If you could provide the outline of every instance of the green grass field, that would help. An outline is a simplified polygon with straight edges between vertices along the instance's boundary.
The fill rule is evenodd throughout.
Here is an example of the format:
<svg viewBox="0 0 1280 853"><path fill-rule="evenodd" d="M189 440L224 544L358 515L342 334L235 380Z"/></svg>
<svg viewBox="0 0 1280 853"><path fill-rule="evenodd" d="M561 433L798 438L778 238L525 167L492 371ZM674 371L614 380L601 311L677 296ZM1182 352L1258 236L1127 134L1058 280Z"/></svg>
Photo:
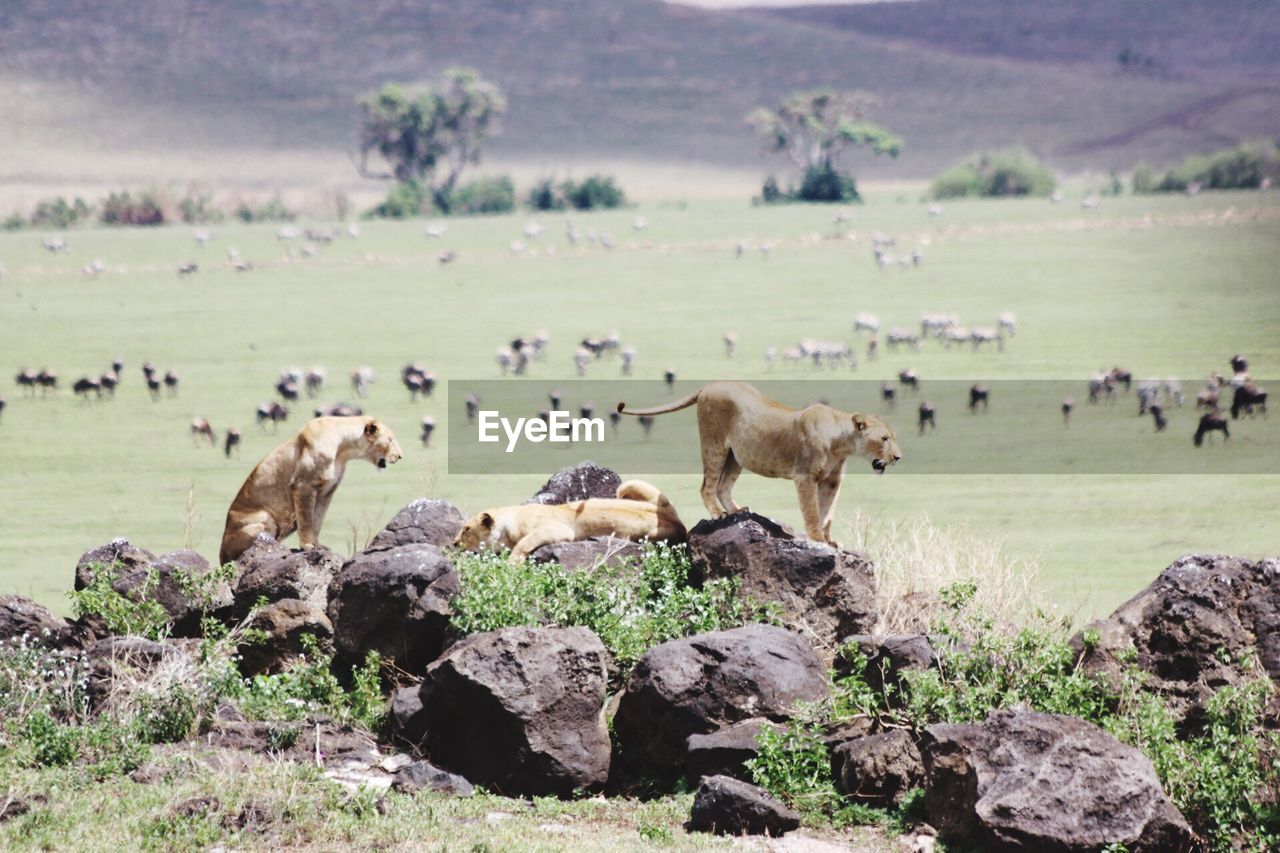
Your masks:
<svg viewBox="0 0 1280 853"><path fill-rule="evenodd" d="M442 240L426 240L422 223L362 223L359 238L340 237L317 257L286 262L274 227L220 226L202 250L189 229L76 231L67 235L70 254L49 255L34 232L0 235L0 365L8 406L0 418L0 591L26 594L63 611L79 554L118 535L158 552L188 545L215 556L227 505L252 464L302 423L307 401L275 436L259 430L253 418L283 367L324 365L331 383L317 403L352 399L345 377L358 364L372 365L378 378L364 407L394 426L406 458L386 472L353 465L333 505L322 539L342 552L361 545L405 503L421 494L449 498L469 512L525 499L548 474L449 475L445 442L450 405L442 393L413 405L399 383L399 368L408 361L422 361L442 380L496 380L495 349L516 335L550 331L550 351L525 380L547 390L574 377L572 353L580 337L616 332L638 351L636 377L653 380L672 366L683 380L809 378L809 368L764 368L765 347L787 348L802 338L853 340L851 322L860 310L878 314L884 326L917 327L921 311L953 313L969 325L993 325L999 311L1016 311L1021 328L1004 353L947 351L930 341L921 353L887 352L848 376L883 380L910 366L926 380L1078 379L1077 420L1111 454L1160 441L1177 454L1189 450L1194 416L1176 412L1170 432L1156 437L1129 397L1112 409L1085 409L1085 379L1100 368L1122 365L1140 376L1181 376L1189 396L1236 351L1246 353L1264 386L1280 362L1280 198L1256 193L1105 199L1098 210L1081 210L1078 192L1058 206L1041 200L952 203L934 220L915 195L872 194L836 231L831 207L761 208L726 202L695 202L573 217L579 230L611 233L618 246L567 246L563 214L449 221ZM919 515L1002 541L1014 556L1039 558L1038 588L1054 603L1079 617L1108 611L1183 552L1216 551L1255 555L1280 553L1280 475L937 474L900 471L878 479L858 465L846 482L837 527L846 527L856 511L887 521ZM791 484L744 474L734 493L739 502L793 524L800 520ZM95 405L74 398L69 387L80 374L100 374L118 354L127 364L117 398ZM187 426L196 415L245 434L238 459L193 444ZM897 236L897 251L921 245L926 258L920 269L879 271L872 260L871 234ZM695 474L654 475L690 525L703 515ZM48 366L63 378L57 398L28 400L11 380L18 369ZM1237 426L1231 443L1201 449L1226 459L1276 435L1275 418ZM151 402L138 367L147 359L182 374L181 395ZM982 420L942 411L941 430L994 429L1000 410ZM531 218L547 229L521 256L507 248ZM430 450L417 443L417 424L428 413L440 424ZM910 399L891 420L901 434L915 433ZM236 274L225 261L232 245L258 269ZM694 432L688 411L659 422L664 430ZM616 361L592 363L589 378L619 379ZM738 358L726 360L720 336L730 329L738 334ZM755 249L735 260L737 241L770 242L768 258ZM80 271L96 258L109 268L95 278ZM200 273L179 279L175 268L191 259ZM459 253L449 266L434 259L445 248ZM649 221L646 231L632 231L636 215Z"/></svg>

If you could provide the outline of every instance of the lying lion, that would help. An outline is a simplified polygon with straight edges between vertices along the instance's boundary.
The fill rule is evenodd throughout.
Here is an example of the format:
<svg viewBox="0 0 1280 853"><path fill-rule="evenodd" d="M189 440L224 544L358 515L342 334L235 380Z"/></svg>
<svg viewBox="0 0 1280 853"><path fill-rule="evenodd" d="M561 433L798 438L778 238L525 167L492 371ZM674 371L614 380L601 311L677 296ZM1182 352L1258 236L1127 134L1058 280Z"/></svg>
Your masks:
<svg viewBox="0 0 1280 853"><path fill-rule="evenodd" d="M517 564L542 545L608 535L628 540L683 541L686 537L686 530L668 499L655 487L643 481L631 480L618 486L616 499L586 499L557 505L529 504L487 510L468 520L454 541L454 546L470 551L510 549L509 561Z"/></svg>
<svg viewBox="0 0 1280 853"><path fill-rule="evenodd" d="M716 518L739 510L730 493L743 468L768 477L794 480L808 537L839 546L831 537L831 524L847 460L851 456L867 457L878 474L902 458L892 431L879 416L843 412L817 402L797 411L769 398L750 385L742 382L713 382L685 398L663 407L629 411L619 402L617 412L642 417L677 411L696 404L704 477L700 493L709 512Z"/></svg>
<svg viewBox="0 0 1280 853"><path fill-rule="evenodd" d="M247 550L259 534L266 533L281 541L297 529L303 550L314 549L332 497L343 477L347 463L355 459L365 459L382 469L402 458L402 451L392 431L378 420L370 417L320 417L309 422L292 438L275 449L253 469L229 509L220 551L220 561L224 564L234 560Z"/></svg>

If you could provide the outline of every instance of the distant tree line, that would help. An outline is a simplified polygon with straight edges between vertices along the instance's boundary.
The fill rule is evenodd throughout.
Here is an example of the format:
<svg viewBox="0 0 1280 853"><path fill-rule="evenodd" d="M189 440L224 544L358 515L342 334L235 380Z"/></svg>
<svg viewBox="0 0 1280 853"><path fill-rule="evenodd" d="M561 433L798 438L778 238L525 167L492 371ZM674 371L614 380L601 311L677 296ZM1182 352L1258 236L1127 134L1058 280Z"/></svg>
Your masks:
<svg viewBox="0 0 1280 853"><path fill-rule="evenodd" d="M984 197L1049 196L1056 187L1056 181L1049 169L1028 152L1018 149L979 153L950 168L933 180L928 195L935 200L971 197Z"/></svg>
<svg viewBox="0 0 1280 853"><path fill-rule="evenodd" d="M1226 149L1207 155L1193 155L1159 176L1148 166L1140 165L1133 171L1132 184L1134 193L1184 192L1195 189L1216 190L1241 189L1256 189L1274 185L1280 178L1280 146L1270 140L1256 140L1243 143L1234 148Z"/></svg>
<svg viewBox="0 0 1280 853"><path fill-rule="evenodd" d="M224 208L215 203L211 191L192 187L176 199L166 189L152 188L139 191L121 190L112 192L98 202L92 203L80 197L71 198L55 197L39 201L28 215L16 210L0 222L0 230L14 231L26 228L53 230L64 230L94 223L110 226L158 226L168 224L212 224L231 219L247 223L295 221L299 213L288 206L278 193L260 204L241 199ZM336 201L338 209L348 204L343 196Z"/></svg>

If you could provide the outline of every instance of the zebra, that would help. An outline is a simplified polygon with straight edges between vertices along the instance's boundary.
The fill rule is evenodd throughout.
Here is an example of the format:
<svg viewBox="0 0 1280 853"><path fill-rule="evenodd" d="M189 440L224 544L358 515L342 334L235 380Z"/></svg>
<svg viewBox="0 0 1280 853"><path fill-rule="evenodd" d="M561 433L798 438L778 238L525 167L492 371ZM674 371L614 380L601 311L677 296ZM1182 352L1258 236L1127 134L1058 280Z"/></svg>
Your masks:
<svg viewBox="0 0 1280 853"><path fill-rule="evenodd" d="M863 331L867 331L874 335L878 333L880 326L880 321L878 317L872 314L863 312L857 315L854 320L853 329L856 336Z"/></svg>
<svg viewBox="0 0 1280 853"><path fill-rule="evenodd" d="M1002 332L1006 332L1011 337L1015 336L1017 331L1018 325L1017 317L1013 312L1005 311L1000 314L997 321L997 326Z"/></svg>

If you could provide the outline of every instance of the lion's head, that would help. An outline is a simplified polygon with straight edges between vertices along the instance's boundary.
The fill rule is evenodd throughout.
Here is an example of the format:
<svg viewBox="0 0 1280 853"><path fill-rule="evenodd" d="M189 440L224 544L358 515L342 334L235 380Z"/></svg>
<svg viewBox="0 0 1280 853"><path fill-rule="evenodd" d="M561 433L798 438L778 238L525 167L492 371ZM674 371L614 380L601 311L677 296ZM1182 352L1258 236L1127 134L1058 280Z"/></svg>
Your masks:
<svg viewBox="0 0 1280 853"><path fill-rule="evenodd" d="M380 469L385 469L389 464L393 464L402 458L403 452L393 432L386 425L375 419L369 419L363 431L363 438L368 444L364 455Z"/></svg>
<svg viewBox="0 0 1280 853"><path fill-rule="evenodd" d="M891 465L899 461L902 457L892 430L881 417L874 415L852 414L857 444L855 453L870 459L872 467L878 474L882 474Z"/></svg>
<svg viewBox="0 0 1280 853"><path fill-rule="evenodd" d="M488 512L483 512L468 520L464 525L452 543L453 547L468 551L476 551L492 543L495 520L492 514Z"/></svg>

